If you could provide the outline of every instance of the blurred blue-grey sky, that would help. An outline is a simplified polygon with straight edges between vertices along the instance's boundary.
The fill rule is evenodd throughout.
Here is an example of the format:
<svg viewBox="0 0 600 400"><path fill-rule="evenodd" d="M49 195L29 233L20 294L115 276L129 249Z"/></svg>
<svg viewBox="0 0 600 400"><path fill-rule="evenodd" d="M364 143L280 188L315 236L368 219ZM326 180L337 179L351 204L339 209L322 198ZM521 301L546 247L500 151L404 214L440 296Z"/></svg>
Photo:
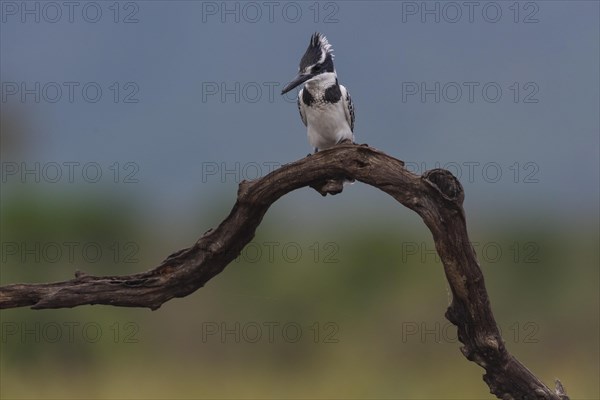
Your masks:
<svg viewBox="0 0 600 400"><path fill-rule="evenodd" d="M304 157L310 150L295 104L295 91L284 97L279 94L282 86L293 77L312 31L324 32L334 47L336 67L340 81L350 89L356 108L356 138L405 161L418 174L439 164L458 174L466 189L466 208L481 215L532 214L570 218L575 214L597 217L599 197L599 5L595 1L477 2L469 8L462 3L342 1L330 2L249 2L147 1L123 2L80 2L71 7L58 2L3 2L0 46L3 119L17 109L26 116L22 137L10 139L24 144L3 150L3 163L41 163L41 169L53 162L61 165L63 176L59 183L68 186L66 162L99 163L105 183L112 184L114 162L122 175L132 174L139 182L130 185L114 184L113 189L130 193L145 211L173 216L199 210L222 194L232 200L239 180L266 173L270 167ZM397 206L362 185L353 185L342 199L335 200L340 207L357 211L368 201L370 214L384 213ZM319 215L323 199L306 189L284 204L299 215ZM21 182L20 174L10 175L4 169L3 184ZM78 165L74 177L79 189L87 187Z"/></svg>

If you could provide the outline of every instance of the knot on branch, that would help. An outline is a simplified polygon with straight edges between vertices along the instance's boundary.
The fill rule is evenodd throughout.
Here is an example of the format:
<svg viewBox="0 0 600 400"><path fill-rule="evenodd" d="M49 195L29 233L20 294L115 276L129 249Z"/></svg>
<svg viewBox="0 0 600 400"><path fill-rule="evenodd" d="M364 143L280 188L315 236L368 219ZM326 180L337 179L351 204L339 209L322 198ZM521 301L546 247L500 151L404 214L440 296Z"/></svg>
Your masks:
<svg viewBox="0 0 600 400"><path fill-rule="evenodd" d="M460 332L459 336L463 336L462 341L465 345L460 348L461 351L466 358L476 363L487 370L489 364L496 364L504 362L503 357L507 357L503 341L499 336L489 335L481 337L476 337L472 339L465 340L463 332Z"/></svg>
<svg viewBox="0 0 600 400"><path fill-rule="evenodd" d="M244 197L248 193L249 189L252 185L252 181L244 180L243 180L239 183L237 195L239 199L240 198Z"/></svg>
<svg viewBox="0 0 600 400"><path fill-rule="evenodd" d="M79 270L76 270L74 275L77 280L83 280L89 275L83 271Z"/></svg>
<svg viewBox="0 0 600 400"><path fill-rule="evenodd" d="M343 191L344 179L328 179L323 181L322 181L311 184L310 187L314 189L318 192L323 196L326 196L327 194L334 195L341 193Z"/></svg>
<svg viewBox="0 0 600 400"><path fill-rule="evenodd" d="M428 170L423 173L422 178L424 180L437 190L446 199L462 206L464 199L464 191L462 186L458 179L450 172L448 170L436 168L437 169Z"/></svg>

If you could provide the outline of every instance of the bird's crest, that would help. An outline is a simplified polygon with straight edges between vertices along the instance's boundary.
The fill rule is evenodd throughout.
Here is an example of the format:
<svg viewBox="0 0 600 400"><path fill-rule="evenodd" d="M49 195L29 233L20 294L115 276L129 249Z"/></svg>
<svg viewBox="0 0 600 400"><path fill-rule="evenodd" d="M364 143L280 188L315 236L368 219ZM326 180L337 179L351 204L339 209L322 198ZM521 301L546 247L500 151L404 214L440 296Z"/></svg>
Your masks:
<svg viewBox="0 0 600 400"><path fill-rule="evenodd" d="M323 34L316 32L311 36L309 45L305 53L300 62L299 70L304 70L309 67L320 63L324 63L327 57L330 56L332 61L334 57L333 50L331 45Z"/></svg>
<svg viewBox="0 0 600 400"><path fill-rule="evenodd" d="M322 34L317 32L316 32L312 35L311 40L311 44L312 46L320 48L325 54L325 55L330 53L333 58L333 49L327 38Z"/></svg>

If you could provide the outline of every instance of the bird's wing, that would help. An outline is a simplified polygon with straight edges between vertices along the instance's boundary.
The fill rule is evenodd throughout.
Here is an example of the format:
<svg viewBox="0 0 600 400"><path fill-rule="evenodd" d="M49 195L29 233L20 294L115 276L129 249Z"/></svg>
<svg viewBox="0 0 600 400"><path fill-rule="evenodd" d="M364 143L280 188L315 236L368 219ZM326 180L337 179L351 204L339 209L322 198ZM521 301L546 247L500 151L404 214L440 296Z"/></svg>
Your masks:
<svg viewBox="0 0 600 400"><path fill-rule="evenodd" d="M306 115L305 114L303 105L301 102L302 94L303 96L303 90L305 89L301 89L299 92L297 100L297 104L298 108L301 118L302 121L305 126L307 125Z"/></svg>
<svg viewBox="0 0 600 400"><path fill-rule="evenodd" d="M340 89L342 94L342 100L346 119L349 125L352 132L353 132L354 128L355 115L353 103L350 95L347 89L342 85L340 85Z"/></svg>

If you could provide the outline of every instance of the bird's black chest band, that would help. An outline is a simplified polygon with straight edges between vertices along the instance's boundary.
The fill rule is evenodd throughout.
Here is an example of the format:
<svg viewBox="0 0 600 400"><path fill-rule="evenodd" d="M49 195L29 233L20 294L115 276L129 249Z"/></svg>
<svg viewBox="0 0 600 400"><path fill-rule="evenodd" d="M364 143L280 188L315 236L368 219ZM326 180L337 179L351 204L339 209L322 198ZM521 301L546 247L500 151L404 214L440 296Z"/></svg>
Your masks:
<svg viewBox="0 0 600 400"><path fill-rule="evenodd" d="M341 98L341 92L340 88L338 84L335 84L326 89L323 98L325 102L332 103L337 103Z"/></svg>

